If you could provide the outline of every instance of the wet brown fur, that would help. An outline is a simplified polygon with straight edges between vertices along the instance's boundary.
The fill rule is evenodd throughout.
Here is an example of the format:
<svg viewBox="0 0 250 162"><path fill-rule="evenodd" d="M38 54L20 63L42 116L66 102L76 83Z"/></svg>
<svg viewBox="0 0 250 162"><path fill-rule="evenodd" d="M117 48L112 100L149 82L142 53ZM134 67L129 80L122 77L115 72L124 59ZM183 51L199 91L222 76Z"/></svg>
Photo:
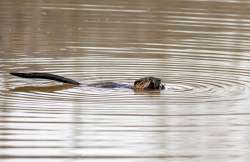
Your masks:
<svg viewBox="0 0 250 162"><path fill-rule="evenodd" d="M165 89L165 86L161 83L161 79L160 78L152 77L146 77L139 79L134 82L134 87L133 87L134 89L147 90L160 90Z"/></svg>

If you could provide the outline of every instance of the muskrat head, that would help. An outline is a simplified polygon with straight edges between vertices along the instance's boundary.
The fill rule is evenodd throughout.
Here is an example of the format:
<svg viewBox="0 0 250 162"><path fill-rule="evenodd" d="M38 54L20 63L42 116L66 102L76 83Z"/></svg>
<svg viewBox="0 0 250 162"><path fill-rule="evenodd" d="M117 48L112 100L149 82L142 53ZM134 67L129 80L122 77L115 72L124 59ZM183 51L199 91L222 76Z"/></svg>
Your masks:
<svg viewBox="0 0 250 162"><path fill-rule="evenodd" d="M161 83L161 79L160 78L150 77L144 77L146 78L141 78L135 81L134 84L134 89L141 89L156 90L160 90L165 89L165 86Z"/></svg>

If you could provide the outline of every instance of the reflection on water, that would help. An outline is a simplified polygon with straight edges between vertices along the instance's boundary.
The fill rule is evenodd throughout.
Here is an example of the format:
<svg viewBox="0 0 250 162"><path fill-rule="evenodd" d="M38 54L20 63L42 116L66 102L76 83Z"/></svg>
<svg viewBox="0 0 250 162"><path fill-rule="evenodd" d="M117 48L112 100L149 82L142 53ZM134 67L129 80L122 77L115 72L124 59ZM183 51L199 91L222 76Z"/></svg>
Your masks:
<svg viewBox="0 0 250 162"><path fill-rule="evenodd" d="M250 60L249 49L250 39L249 2L245 1L221 0L208 1L204 0L148 1L106 1L70 1L66 0L60 1L12 1L2 0L0 4L0 93L0 155L1 161L84 161L156 161L246 161L250 160L249 152L250 114L249 105L250 87ZM12 71L33 71L48 72L65 76L88 84L109 81L132 84L134 80L146 76L160 77L167 86L167 90L159 92L138 92L128 89L107 89L84 86L78 87L46 81L21 79L8 75Z"/></svg>
<svg viewBox="0 0 250 162"><path fill-rule="evenodd" d="M68 89L75 87L77 87L76 85L68 84L61 84L57 85L48 85L42 86L38 85L34 86L24 86L16 87L12 89L10 89L10 91L17 92L42 92L53 93L57 91L60 91Z"/></svg>

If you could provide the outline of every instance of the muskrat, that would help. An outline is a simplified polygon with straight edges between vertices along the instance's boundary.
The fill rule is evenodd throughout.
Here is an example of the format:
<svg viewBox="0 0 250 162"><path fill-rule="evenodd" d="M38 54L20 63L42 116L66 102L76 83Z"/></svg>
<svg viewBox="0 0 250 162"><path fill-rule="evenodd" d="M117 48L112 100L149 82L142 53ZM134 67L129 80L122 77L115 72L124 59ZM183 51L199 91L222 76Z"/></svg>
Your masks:
<svg viewBox="0 0 250 162"><path fill-rule="evenodd" d="M137 90L161 90L165 89L165 86L161 83L161 79L160 78L152 77L145 77L134 81L134 85L133 86L128 84L121 84L113 82L107 82L91 84L86 85L89 86L101 88L127 88ZM18 73L14 72L9 74L24 78L28 78L47 79L52 80L64 83L75 85L80 85L82 84L74 80L57 75L54 74L37 72L33 73Z"/></svg>

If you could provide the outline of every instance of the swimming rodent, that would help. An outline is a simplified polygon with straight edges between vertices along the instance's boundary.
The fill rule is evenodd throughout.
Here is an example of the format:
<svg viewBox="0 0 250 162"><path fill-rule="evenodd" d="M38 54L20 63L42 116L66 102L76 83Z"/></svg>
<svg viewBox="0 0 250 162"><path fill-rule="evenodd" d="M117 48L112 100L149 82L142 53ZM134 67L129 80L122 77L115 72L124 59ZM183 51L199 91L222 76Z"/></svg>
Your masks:
<svg viewBox="0 0 250 162"><path fill-rule="evenodd" d="M135 80L133 85L116 83L114 82L104 82L92 84L87 84L87 86L89 86L101 88L127 88L137 90L161 90L165 89L165 88L164 84L161 83L161 79L160 78L152 77L146 77L142 78ZM24 78L28 78L47 79L52 80L64 83L66 83L74 85L80 85L82 84L74 80L57 75L49 73L35 72L29 73L25 73L13 72L9 74Z"/></svg>

